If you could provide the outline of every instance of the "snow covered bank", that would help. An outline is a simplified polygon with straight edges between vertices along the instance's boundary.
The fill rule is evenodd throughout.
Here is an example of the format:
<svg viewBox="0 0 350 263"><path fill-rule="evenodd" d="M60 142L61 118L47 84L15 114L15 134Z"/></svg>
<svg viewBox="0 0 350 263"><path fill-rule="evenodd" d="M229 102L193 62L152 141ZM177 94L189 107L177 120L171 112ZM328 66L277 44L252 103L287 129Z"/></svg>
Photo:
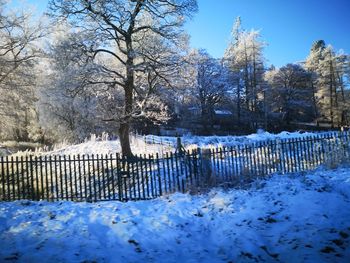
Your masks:
<svg viewBox="0 0 350 263"><path fill-rule="evenodd" d="M216 189L205 195L195 196L184 194L176 194L150 201L122 203L118 202L82 203L61 202L57 203L18 201L11 203L0 203L0 262L7 262L350 262L350 168L342 168L334 171L319 170L312 173L287 176L276 175L269 179L257 182L249 189L224 191L220 189Z"/></svg>

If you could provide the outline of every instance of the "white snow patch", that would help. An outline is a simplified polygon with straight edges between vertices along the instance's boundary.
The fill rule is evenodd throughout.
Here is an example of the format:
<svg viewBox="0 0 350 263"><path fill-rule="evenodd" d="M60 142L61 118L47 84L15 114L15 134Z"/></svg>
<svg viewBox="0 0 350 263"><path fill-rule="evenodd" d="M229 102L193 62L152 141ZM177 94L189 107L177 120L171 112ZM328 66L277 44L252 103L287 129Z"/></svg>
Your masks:
<svg viewBox="0 0 350 263"><path fill-rule="evenodd" d="M198 196L178 193L154 200L123 203L114 201L97 203L49 202L39 202L21 201L0 203L0 262L7 262L350 262L350 168L340 168L332 171L318 170L312 173L293 175L274 175L269 179L256 181L250 188L231 190L214 189L207 194Z"/></svg>

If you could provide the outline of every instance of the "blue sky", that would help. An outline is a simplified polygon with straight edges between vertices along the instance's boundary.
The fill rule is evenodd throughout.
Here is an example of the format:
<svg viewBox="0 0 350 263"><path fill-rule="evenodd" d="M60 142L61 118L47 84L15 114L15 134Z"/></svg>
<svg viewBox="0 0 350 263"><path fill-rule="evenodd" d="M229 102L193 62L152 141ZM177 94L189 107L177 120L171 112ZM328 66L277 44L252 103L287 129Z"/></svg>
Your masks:
<svg viewBox="0 0 350 263"><path fill-rule="evenodd" d="M214 57L218 57L222 56L227 45L229 39L232 26L236 17L241 16L242 24L245 29L250 29L252 28L261 30L263 40L269 44L264 51L269 64L273 64L277 66L281 66L287 63L303 60L308 54L312 43L316 40L321 39L325 40L327 44L331 44L337 49L344 49L347 53L350 52L350 0L231 0L198 0L199 7L199 11L192 21L188 24L187 28L191 36L191 42L194 47L206 48Z"/></svg>
<svg viewBox="0 0 350 263"><path fill-rule="evenodd" d="M327 44L331 44L337 49L344 49L348 54L350 50L350 0L198 0L199 11L194 18L185 26L191 37L191 46L198 48L205 48L213 57L221 57L228 43L232 26L234 21L237 16L241 16L242 20L242 24L245 29L250 29L252 28L261 30L262 38L268 45L265 50L265 54L268 64L273 64L277 66L281 66L287 63L301 61L308 55L311 45L316 40L321 39L325 40ZM48 0L28 0L30 4L37 6L37 10L41 12L45 9ZM16 0L13 4L22 2L20 0Z"/></svg>

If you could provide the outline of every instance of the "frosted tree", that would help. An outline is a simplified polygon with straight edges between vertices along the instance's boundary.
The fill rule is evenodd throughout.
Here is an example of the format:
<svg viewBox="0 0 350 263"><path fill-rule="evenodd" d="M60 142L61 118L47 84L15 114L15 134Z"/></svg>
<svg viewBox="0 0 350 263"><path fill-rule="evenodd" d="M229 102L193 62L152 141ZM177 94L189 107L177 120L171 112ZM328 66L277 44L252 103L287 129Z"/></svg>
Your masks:
<svg viewBox="0 0 350 263"><path fill-rule="evenodd" d="M221 60L212 58L205 50L194 50L190 55L189 60L193 68L193 84L192 84L194 95L201 110L202 123L205 125L205 129L207 129L209 124L213 124L213 115L215 107L226 101L230 89L229 80L229 71L223 64Z"/></svg>
<svg viewBox="0 0 350 263"><path fill-rule="evenodd" d="M259 111L258 102L258 94L261 93L261 88L263 83L264 61L263 51L265 44L261 39L260 32L255 30L248 31L241 29L241 22L240 18L237 18L233 27L231 40L225 52L224 58L233 72L240 75L237 81L237 100L239 104L241 99L240 100L241 93L244 100L246 109L254 114ZM240 112L240 103L236 109Z"/></svg>
<svg viewBox="0 0 350 263"><path fill-rule="evenodd" d="M314 73L315 73L314 84L315 100L317 104L319 114L321 118L329 120L333 127L336 123L339 125L344 124L348 110L348 103L345 97L345 86L348 58L349 57L341 52L336 53L331 45L327 46L323 40L319 40L314 43L312 47L309 55L305 63L305 68Z"/></svg>
<svg viewBox="0 0 350 263"><path fill-rule="evenodd" d="M103 71L111 77L104 81L110 88L123 89L123 116L114 119L119 122L119 133L123 155L132 156L129 139L130 125L133 119L135 100L136 72L144 72L148 65L157 65L159 57L146 47L141 45L143 38L151 33L156 35L162 39L162 43L170 49L175 49L179 48L178 40L182 38L181 28L186 18L191 16L197 9L196 0L160 0L156 1L142 0L128 0L112 1L98 0L94 1L82 0L67 1L63 0L50 0L50 7L53 15L59 18L68 19L81 30L95 36L92 42L84 42L86 52L96 59L101 54L111 57L115 62L112 67L102 66ZM154 66L149 66L148 70L156 71Z"/></svg>
<svg viewBox="0 0 350 263"><path fill-rule="evenodd" d="M97 66L93 64L81 49L81 43L89 39L89 36L76 32L72 32L68 24L63 24L56 27L49 40L50 44L47 48L46 57L41 63L42 73L40 76L40 90L38 103L40 115L40 121L45 130L47 137L54 141L66 140L74 142L82 140L92 133L97 133L96 111L98 99L98 91L93 91L89 89L85 89L86 84L90 81L97 70ZM101 84L99 90L107 88Z"/></svg>
<svg viewBox="0 0 350 263"><path fill-rule="evenodd" d="M32 15L28 12L8 9L4 1L0 1L0 95L0 133L2 133L2 137L7 137L12 139L21 140L37 139L31 127L37 118L37 113L35 109L36 95L35 89L36 81L36 62L41 53L39 41L44 35L44 31L41 23L32 23Z"/></svg>
<svg viewBox="0 0 350 263"><path fill-rule="evenodd" d="M284 119L288 124L292 121L309 121L314 119L312 106L313 96L313 91L311 83L312 74L308 72L299 65L295 64L288 64L278 69L272 69L265 73L265 78L271 88L268 91L267 102L269 105L272 112L284 113Z"/></svg>

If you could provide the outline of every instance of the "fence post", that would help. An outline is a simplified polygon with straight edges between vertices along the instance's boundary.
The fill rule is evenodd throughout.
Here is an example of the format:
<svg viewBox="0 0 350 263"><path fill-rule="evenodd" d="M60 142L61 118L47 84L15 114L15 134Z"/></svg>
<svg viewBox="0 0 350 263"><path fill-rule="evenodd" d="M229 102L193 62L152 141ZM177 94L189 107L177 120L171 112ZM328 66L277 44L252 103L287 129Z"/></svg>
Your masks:
<svg viewBox="0 0 350 263"><path fill-rule="evenodd" d="M279 172L283 174L285 173L285 169L283 163L284 162L285 162L283 155L283 152L282 143L281 139L277 138L276 141L276 152L278 157L277 158L278 162L277 167L279 167ZM267 174L269 174L268 171L267 169Z"/></svg>
<svg viewBox="0 0 350 263"><path fill-rule="evenodd" d="M200 159L200 163L201 167L200 166L202 181L202 185L205 187L213 186L215 183L215 181L213 175L211 163L211 151L209 148L205 148L201 149L199 147L198 151Z"/></svg>

